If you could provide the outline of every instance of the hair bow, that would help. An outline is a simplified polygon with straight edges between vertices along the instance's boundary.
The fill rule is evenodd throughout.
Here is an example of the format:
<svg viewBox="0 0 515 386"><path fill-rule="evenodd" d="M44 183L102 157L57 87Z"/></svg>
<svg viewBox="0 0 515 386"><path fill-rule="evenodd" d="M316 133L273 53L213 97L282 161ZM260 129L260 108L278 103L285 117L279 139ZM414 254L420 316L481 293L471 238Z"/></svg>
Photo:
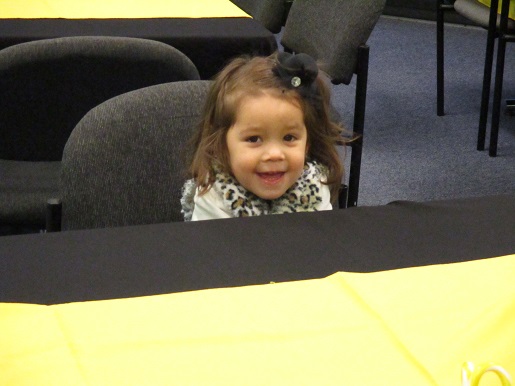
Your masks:
<svg viewBox="0 0 515 386"><path fill-rule="evenodd" d="M318 75L318 67L315 60L310 56L304 53L292 54L285 52L278 53L278 62L275 68L275 72L284 82L288 87L299 88L299 87L308 91Z"/></svg>

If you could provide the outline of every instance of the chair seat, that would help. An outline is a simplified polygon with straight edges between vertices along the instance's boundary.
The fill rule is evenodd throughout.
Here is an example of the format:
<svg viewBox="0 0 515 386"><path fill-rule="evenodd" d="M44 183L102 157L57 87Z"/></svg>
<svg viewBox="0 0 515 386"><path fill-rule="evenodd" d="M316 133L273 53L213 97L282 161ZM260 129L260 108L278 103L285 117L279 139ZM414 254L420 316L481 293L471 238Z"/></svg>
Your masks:
<svg viewBox="0 0 515 386"><path fill-rule="evenodd" d="M27 226L39 227L44 230L45 222L45 215L46 201L50 198L58 196L58 182L61 165L61 161L45 162L35 162L4 160L0 160L0 225Z"/></svg>
<svg viewBox="0 0 515 386"><path fill-rule="evenodd" d="M454 8L458 13L477 24L483 27L487 28L489 23L489 18L490 8L476 0L457 0L454 4ZM508 19L508 31L515 31L515 20ZM500 22L500 14L497 17L497 28L499 28Z"/></svg>

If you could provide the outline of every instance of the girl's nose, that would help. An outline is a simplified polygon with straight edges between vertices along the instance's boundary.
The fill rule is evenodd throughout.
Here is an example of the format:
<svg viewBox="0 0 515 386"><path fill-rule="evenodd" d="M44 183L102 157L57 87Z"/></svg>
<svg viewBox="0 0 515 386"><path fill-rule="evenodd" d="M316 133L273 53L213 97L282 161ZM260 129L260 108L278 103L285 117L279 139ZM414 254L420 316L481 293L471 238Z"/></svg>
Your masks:
<svg viewBox="0 0 515 386"><path fill-rule="evenodd" d="M281 146L276 144L271 144L266 147L264 154L264 160L269 161L279 161L284 159L285 155L283 150Z"/></svg>

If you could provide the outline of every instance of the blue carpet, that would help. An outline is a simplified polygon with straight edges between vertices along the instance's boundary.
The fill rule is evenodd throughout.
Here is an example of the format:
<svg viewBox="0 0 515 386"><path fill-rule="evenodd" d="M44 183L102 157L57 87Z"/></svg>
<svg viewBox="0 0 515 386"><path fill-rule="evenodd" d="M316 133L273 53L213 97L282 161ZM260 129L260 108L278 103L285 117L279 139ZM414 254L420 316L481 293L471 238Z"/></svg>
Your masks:
<svg viewBox="0 0 515 386"><path fill-rule="evenodd" d="M502 114L497 158L489 157L488 152L475 150L480 106L486 39L486 30L476 27L445 24L445 79L446 115L440 118L436 113L436 22L382 16L369 39L370 59L362 170L358 205L380 205L396 200L421 201L468 197L515 192L515 117ZM334 86L333 101L345 121L351 126L355 86L351 85ZM507 44L503 93L504 97L515 97L515 44Z"/></svg>

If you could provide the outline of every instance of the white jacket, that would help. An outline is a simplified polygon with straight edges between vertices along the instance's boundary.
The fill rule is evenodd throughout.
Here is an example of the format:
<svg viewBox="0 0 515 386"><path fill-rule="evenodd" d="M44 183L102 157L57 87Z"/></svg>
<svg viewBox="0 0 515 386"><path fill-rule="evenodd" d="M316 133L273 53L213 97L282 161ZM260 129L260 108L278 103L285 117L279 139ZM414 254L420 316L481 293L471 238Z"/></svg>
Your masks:
<svg viewBox="0 0 515 386"><path fill-rule="evenodd" d="M272 200L265 200L260 198L243 188L234 177L223 173L217 173L215 181L211 187L205 194L201 195L193 179L186 181L183 188L181 202L185 220L202 220L224 218L300 212L328 210L332 209L329 187L325 183L327 169L322 165L312 161L306 163L303 173L295 183L279 198Z"/></svg>
<svg viewBox="0 0 515 386"><path fill-rule="evenodd" d="M235 216L229 207L225 205L221 195L212 187L208 192L200 196L198 193L198 188L194 198L194 204L195 204L192 216L191 221L206 220L213 219L230 218ZM317 210L332 210L330 191L328 185L321 185L321 193L322 201L317 208Z"/></svg>

